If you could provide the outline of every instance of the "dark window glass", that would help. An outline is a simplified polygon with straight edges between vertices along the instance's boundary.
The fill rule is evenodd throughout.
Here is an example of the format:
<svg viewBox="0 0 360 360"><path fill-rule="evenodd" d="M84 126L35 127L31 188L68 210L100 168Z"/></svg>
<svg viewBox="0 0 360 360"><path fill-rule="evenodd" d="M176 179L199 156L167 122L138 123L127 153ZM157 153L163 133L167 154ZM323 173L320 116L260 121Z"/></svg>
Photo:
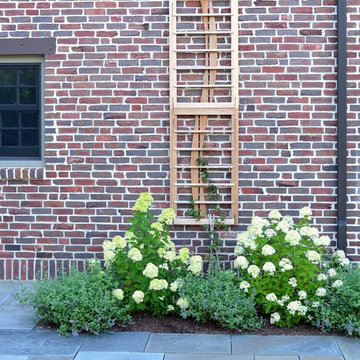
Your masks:
<svg viewBox="0 0 360 360"><path fill-rule="evenodd" d="M16 102L16 88L14 87L0 87L0 104L15 104Z"/></svg>
<svg viewBox="0 0 360 360"><path fill-rule="evenodd" d="M19 91L19 103L22 104L36 104L36 88L20 88Z"/></svg>
<svg viewBox="0 0 360 360"><path fill-rule="evenodd" d="M24 146L38 146L39 144L38 134L37 130L22 130L21 133L21 144Z"/></svg>
<svg viewBox="0 0 360 360"><path fill-rule="evenodd" d="M1 114L1 126L4 128L14 127L18 127L18 112L14 111L2 111Z"/></svg>
<svg viewBox="0 0 360 360"><path fill-rule="evenodd" d="M41 147L40 143L41 135L41 125L40 116L41 112L40 95L41 91L40 84L40 65L21 64L17 65L11 64L0 64L0 158L29 159L37 159L41 158Z"/></svg>
<svg viewBox="0 0 360 360"><path fill-rule="evenodd" d="M16 84L16 69L14 68L7 69L5 68L0 68L0 84L3 85L11 85L15 86Z"/></svg>
<svg viewBox="0 0 360 360"><path fill-rule="evenodd" d="M2 142L3 146L17 146L19 145L18 138L18 130L3 130L2 133Z"/></svg>
<svg viewBox="0 0 360 360"><path fill-rule="evenodd" d="M21 112L21 127L25 128L34 127L34 128L38 127L39 120L39 116L38 112L34 112L36 111L32 112Z"/></svg>
<svg viewBox="0 0 360 360"><path fill-rule="evenodd" d="M19 72L19 85L31 85L36 86L37 82L37 73L35 69L20 69Z"/></svg>

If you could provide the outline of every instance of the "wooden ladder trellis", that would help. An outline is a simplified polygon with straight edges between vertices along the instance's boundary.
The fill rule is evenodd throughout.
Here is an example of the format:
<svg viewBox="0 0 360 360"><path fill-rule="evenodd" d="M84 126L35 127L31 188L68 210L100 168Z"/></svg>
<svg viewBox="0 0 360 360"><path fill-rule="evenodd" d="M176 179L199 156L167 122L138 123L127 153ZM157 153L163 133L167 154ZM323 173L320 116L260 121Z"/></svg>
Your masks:
<svg viewBox="0 0 360 360"><path fill-rule="evenodd" d="M200 0L200 7L196 9L193 1L183 0L170 0L170 24L169 28L170 76L170 195L171 207L177 212L179 204L184 204L189 201L179 200L179 190L183 188L191 188L191 193L194 209L200 211L202 218L198 220L184 216L176 219L175 224L182 225L208 224L207 214L209 205L214 204L231 206L228 217L222 222L228 225L238 224L238 65L238 0L225 0L221 3L228 1L229 5L227 10L222 10L214 6L217 0ZM219 188L230 188L230 200L210 201L207 197L205 189L209 185L203 182L201 172L203 168L218 171L222 169L230 173L231 179L228 183L221 182L215 185ZM222 157L220 155L216 165L199 165L198 160L210 152L221 153L226 151L230 153L230 163L221 164ZM230 137L231 147L205 146L205 137L226 134ZM179 83L179 75L182 71L197 72L202 72L202 84L195 84ZM178 91L200 89L199 102L178 102ZM177 63L183 54L192 54L195 58L198 54L202 54L204 63L200 65L182 66ZM210 117L229 117L229 127L225 129L213 129L209 122ZM203 36L203 43L201 47L177 42L180 36ZM178 122L181 116L194 116L193 129L179 129ZM179 170L190 169L190 183L177 181ZM178 137L182 135L191 135L191 147L179 147ZM180 151L190 151L190 164L177 163ZM182 19L194 19L196 23L194 28L183 30L180 25ZM230 80L226 84L217 82L218 73L228 69ZM216 101L216 91L228 89L229 96L226 101ZM230 19L229 29L222 30L217 27L217 19ZM231 59L231 65L223 66L219 61L220 54L224 54ZM226 40L230 40L230 46L224 47ZM223 43L218 43L221 38ZM187 7L187 3L192 3Z"/></svg>

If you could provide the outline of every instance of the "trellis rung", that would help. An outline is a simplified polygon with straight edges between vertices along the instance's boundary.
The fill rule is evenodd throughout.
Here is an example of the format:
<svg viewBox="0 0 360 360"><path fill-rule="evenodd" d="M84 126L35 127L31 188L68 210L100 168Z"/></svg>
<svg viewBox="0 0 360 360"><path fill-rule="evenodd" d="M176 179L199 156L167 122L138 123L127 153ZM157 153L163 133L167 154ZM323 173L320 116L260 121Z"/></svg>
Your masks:
<svg viewBox="0 0 360 360"><path fill-rule="evenodd" d="M210 34L221 35L232 34L233 32L229 30L208 31L195 30L190 30L186 31L175 31L174 34L179 35L206 35Z"/></svg>
<svg viewBox="0 0 360 360"><path fill-rule="evenodd" d="M215 201L199 200L194 200L194 204L219 204L219 201ZM189 204L189 200L185 201L177 200L179 201L175 201L175 203L180 204ZM231 204L234 202L232 201L221 201L221 204Z"/></svg>
<svg viewBox="0 0 360 360"><path fill-rule="evenodd" d="M189 148L175 147L175 150L180 151L231 151L235 149L233 148L211 148L193 147Z"/></svg>
<svg viewBox="0 0 360 360"><path fill-rule="evenodd" d="M206 183L175 183L174 186L179 187L183 187L183 188L196 186L199 187L208 187L208 184ZM234 184L232 183L213 183L212 185L216 186L219 188L229 188L234 186Z"/></svg>
<svg viewBox="0 0 360 360"><path fill-rule="evenodd" d="M180 17L178 16L184 17L188 16L197 17L217 16L219 17L222 16L233 16L236 14L232 13L197 13L198 14L192 13L187 13L189 14L181 13L175 13L175 16Z"/></svg>
<svg viewBox="0 0 360 360"><path fill-rule="evenodd" d="M230 84L228 85L221 84L219 85L213 84L215 85L208 85L201 84L197 85L174 85L175 88L231 88L234 86Z"/></svg>
<svg viewBox="0 0 360 360"><path fill-rule="evenodd" d="M178 218L174 220L174 224L177 225L205 225L209 224L209 220L207 219L200 219L198 220L194 219ZM233 219L224 219L222 222L226 225L233 225L235 224L235 220Z"/></svg>
<svg viewBox="0 0 360 360"><path fill-rule="evenodd" d="M173 51L177 53L200 53L215 52L222 53L229 52L233 52L233 49L187 49L177 49Z"/></svg>
<svg viewBox="0 0 360 360"><path fill-rule="evenodd" d="M198 165L179 165L174 168L183 169L203 169L201 168L210 169L230 169L234 167L231 165L206 165L202 166Z"/></svg>
<svg viewBox="0 0 360 360"><path fill-rule="evenodd" d="M220 135L234 133L234 130L217 130L219 131L213 130L214 131L210 130L176 130L173 132L177 133L186 134L200 133L209 134Z"/></svg>
<svg viewBox="0 0 360 360"><path fill-rule="evenodd" d="M230 70L234 68L230 66L178 66L174 68L176 69L174 70Z"/></svg>

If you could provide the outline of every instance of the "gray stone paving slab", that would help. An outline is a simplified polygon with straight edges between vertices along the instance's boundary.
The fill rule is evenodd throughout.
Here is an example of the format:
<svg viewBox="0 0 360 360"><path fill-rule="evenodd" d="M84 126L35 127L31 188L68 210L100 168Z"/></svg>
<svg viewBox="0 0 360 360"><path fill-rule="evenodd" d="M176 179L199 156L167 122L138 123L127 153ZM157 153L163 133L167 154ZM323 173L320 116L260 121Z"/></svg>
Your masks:
<svg viewBox="0 0 360 360"><path fill-rule="evenodd" d="M254 360L254 356L250 355L236 355L216 354L165 354L165 360Z"/></svg>
<svg viewBox="0 0 360 360"><path fill-rule="evenodd" d="M19 304L18 306L10 305L6 304L0 307L0 329L31 329L36 325L32 319L34 315L34 310L30 307L24 307Z"/></svg>
<svg viewBox="0 0 360 360"><path fill-rule="evenodd" d="M85 337L84 335L66 337L60 336L54 331L44 330L12 330L4 329L0 331L0 354L7 355L51 355L74 356L77 352L84 341Z"/></svg>
<svg viewBox="0 0 360 360"><path fill-rule="evenodd" d="M161 353L150 353L128 352L83 352L81 350L75 358L75 360L163 360L165 354Z"/></svg>
<svg viewBox="0 0 360 360"><path fill-rule="evenodd" d="M340 347L342 352L345 359L346 360L359 360L360 358L360 339L349 338L345 337L337 337L336 339Z"/></svg>
<svg viewBox="0 0 360 360"><path fill-rule="evenodd" d="M287 355L304 356L308 355L313 356L341 356L342 354L339 347L336 342L335 338L331 336L273 336L251 335L236 335L232 337L232 344L233 354L275 355Z"/></svg>
<svg viewBox="0 0 360 360"><path fill-rule="evenodd" d="M28 360L72 360L75 358L72 356L30 356Z"/></svg>
<svg viewBox="0 0 360 360"><path fill-rule="evenodd" d="M81 352L88 351L102 351L106 350L106 352L143 352L144 350L150 334L147 332L116 332L118 333L106 334L102 334L98 336L93 335L89 335L81 348Z"/></svg>
<svg viewBox="0 0 360 360"><path fill-rule="evenodd" d="M146 352L159 352L183 354L194 353L215 353L230 354L231 352L230 336L226 335L215 335L195 334L197 335L189 334L172 334L152 333L146 347Z"/></svg>
<svg viewBox="0 0 360 360"><path fill-rule="evenodd" d="M343 360L345 359L341 356L324 356L326 357L318 356L302 356L301 355L300 360Z"/></svg>
<svg viewBox="0 0 360 360"><path fill-rule="evenodd" d="M269 355L271 356L261 355L257 355L256 357L255 355L255 360L299 360L299 357L297 356L275 356Z"/></svg>

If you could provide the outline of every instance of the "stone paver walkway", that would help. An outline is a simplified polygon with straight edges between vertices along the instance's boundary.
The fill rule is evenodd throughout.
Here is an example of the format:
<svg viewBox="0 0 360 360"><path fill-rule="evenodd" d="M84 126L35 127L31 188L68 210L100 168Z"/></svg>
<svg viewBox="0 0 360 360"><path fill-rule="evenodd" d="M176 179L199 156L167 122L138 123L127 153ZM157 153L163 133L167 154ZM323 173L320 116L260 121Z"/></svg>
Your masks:
<svg viewBox="0 0 360 360"><path fill-rule="evenodd" d="M0 281L0 360L360 360L360 340L345 337L323 336L273 336L243 335L165 334L141 332L121 332L110 334L103 334L99 336L87 335L72 336L68 338L58 336L55 331L43 330L34 330L34 323L30 318L33 313L32 309L23 307L13 299L11 295L14 285L8 282Z"/></svg>

